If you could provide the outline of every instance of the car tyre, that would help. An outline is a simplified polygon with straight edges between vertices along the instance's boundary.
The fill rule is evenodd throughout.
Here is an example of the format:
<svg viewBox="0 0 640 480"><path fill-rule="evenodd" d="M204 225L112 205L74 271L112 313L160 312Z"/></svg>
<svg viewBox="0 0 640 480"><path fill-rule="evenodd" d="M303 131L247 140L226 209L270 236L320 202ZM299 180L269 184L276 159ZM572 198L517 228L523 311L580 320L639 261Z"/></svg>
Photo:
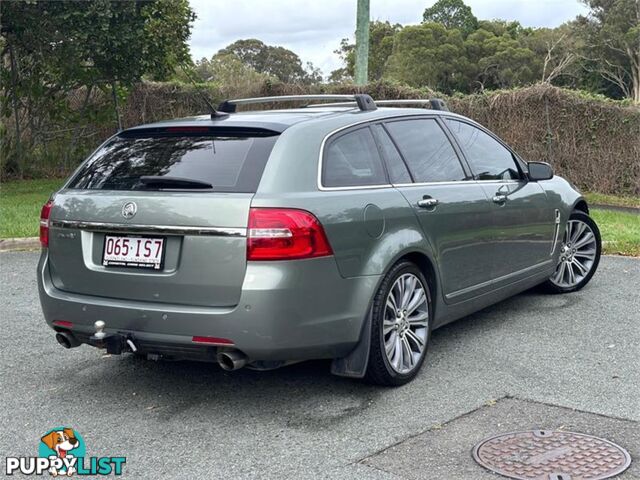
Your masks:
<svg viewBox="0 0 640 480"><path fill-rule="evenodd" d="M431 334L432 320L432 303L428 282L419 268L411 262L401 261L392 267L381 283L373 301L371 318L372 324L369 357L365 380L370 383L389 386L398 386L406 384L417 375L425 359Z"/></svg>
<svg viewBox="0 0 640 480"><path fill-rule="evenodd" d="M542 284L542 289L547 292L556 294L573 292L581 289L591 280L597 269L601 254L601 236L598 226L590 216L580 211L574 211L568 220L560 247L560 253L556 270L552 276Z"/></svg>

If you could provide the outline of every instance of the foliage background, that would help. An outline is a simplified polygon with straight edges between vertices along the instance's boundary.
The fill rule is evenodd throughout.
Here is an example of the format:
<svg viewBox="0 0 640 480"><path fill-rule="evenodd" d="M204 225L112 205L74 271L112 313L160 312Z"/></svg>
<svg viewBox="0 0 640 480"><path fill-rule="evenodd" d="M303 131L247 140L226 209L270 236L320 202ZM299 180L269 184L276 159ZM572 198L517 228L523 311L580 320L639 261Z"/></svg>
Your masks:
<svg viewBox="0 0 640 480"><path fill-rule="evenodd" d="M445 96L426 89L418 89L386 82L376 82L360 88L350 84L312 85L288 84L266 80L236 88L209 83L196 86L177 82L142 82L133 87L121 108L123 127L127 127L166 119L207 113L202 97L204 93L215 102L232 97L290 94L367 92L377 99L425 98L437 96L445 98L452 111L473 118L494 131L517 150L525 159L546 161L552 164L557 173L564 176L581 188L591 191L622 195L640 195L640 109L631 105L626 106L603 98L547 85L538 85L527 88L487 92L482 94ZM47 153L34 152L28 166L27 177L58 176L67 175L91 151L115 132L113 122L97 120L61 129L51 140ZM81 90L70 94L70 108L82 108L85 92ZM50 152L63 152L72 140L77 146L73 153L57 158ZM101 91L92 93L91 101L100 104L108 100ZM271 108L268 104L257 108Z"/></svg>
<svg viewBox="0 0 640 480"><path fill-rule="evenodd" d="M640 195L640 0L582 0L591 12L555 28L526 28L514 21L477 19L462 0L439 0L424 10L421 24L405 25L376 21L370 23L369 85L360 88L353 85L354 46L345 38L336 51L345 64L324 79L319 70L288 49L253 38L239 39L209 57L192 62L188 42L195 15L188 0L26 0L1 2L0 46L2 67L0 71L0 178L33 178L66 176L97 146L121 127L206 112L203 93L214 103L233 97L304 93L368 91L375 99L445 97L454 111L475 119L498 133L527 159L550 161L558 172L583 188L601 193Z"/></svg>

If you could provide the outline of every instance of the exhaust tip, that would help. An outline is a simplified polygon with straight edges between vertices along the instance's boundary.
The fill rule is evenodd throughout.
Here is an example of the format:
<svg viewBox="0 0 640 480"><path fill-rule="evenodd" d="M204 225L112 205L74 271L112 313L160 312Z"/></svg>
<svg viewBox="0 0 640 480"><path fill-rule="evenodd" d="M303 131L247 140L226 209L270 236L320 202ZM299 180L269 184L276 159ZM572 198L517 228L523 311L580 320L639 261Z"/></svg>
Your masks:
<svg viewBox="0 0 640 480"><path fill-rule="evenodd" d="M81 344L73 335L63 332L56 332L55 338L60 345L66 349L77 347Z"/></svg>
<svg viewBox="0 0 640 480"><path fill-rule="evenodd" d="M56 339L60 345L67 349L71 348L71 344L69 339L66 334L61 333L57 333L55 336Z"/></svg>
<svg viewBox="0 0 640 480"><path fill-rule="evenodd" d="M226 354L222 353L217 355L217 359L219 364L222 369L229 371L233 370L234 368L232 359Z"/></svg>
<svg viewBox="0 0 640 480"><path fill-rule="evenodd" d="M247 362L247 357L242 353L238 351L232 350L234 351L221 351L217 353L216 358L218 363L223 370L230 371L236 370L241 368L245 366Z"/></svg>

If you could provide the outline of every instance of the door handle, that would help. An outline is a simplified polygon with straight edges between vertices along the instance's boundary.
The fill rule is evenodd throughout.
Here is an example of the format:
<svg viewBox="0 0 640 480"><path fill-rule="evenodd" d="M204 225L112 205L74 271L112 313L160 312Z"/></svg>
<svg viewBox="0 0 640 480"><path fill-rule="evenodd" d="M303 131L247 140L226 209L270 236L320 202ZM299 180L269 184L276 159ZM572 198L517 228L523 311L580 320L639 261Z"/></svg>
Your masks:
<svg viewBox="0 0 640 480"><path fill-rule="evenodd" d="M494 203L501 204L506 202L509 191L508 187L506 185L502 185L495 194L492 199Z"/></svg>
<svg viewBox="0 0 640 480"><path fill-rule="evenodd" d="M433 198L422 198L424 199L417 201L417 205L422 208L432 208L438 205L439 201L437 199Z"/></svg>

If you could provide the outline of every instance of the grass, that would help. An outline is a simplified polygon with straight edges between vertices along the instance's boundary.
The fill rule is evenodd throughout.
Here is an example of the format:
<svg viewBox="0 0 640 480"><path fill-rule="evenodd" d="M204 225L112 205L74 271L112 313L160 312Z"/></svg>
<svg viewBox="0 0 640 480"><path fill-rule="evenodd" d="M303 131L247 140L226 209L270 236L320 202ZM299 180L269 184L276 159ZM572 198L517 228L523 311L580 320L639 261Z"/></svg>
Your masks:
<svg viewBox="0 0 640 480"><path fill-rule="evenodd" d="M43 180L34 180L3 182L0 186L0 238L29 237L38 236L40 210L43 204L48 200L49 196L63 184L64 179L45 179Z"/></svg>
<svg viewBox="0 0 640 480"><path fill-rule="evenodd" d="M0 238L27 237L34 237L38 235L38 221L41 207L47 200L50 194L58 189L65 180L59 179L47 179L6 182L0 185ZM640 256L640 214L592 209L592 215L600 227L604 243L604 252L608 254L616 254ZM589 202L626 206L639 206L640 202L637 197L618 197L591 193L586 195Z"/></svg>
<svg viewBox="0 0 640 480"><path fill-rule="evenodd" d="M583 194L589 204L611 205L614 206L631 207L640 208L640 196L619 196L588 192Z"/></svg>
<svg viewBox="0 0 640 480"><path fill-rule="evenodd" d="M600 228L603 241L603 249L605 253L636 256L640 256L640 214L614 211L593 209L590 213Z"/></svg>

